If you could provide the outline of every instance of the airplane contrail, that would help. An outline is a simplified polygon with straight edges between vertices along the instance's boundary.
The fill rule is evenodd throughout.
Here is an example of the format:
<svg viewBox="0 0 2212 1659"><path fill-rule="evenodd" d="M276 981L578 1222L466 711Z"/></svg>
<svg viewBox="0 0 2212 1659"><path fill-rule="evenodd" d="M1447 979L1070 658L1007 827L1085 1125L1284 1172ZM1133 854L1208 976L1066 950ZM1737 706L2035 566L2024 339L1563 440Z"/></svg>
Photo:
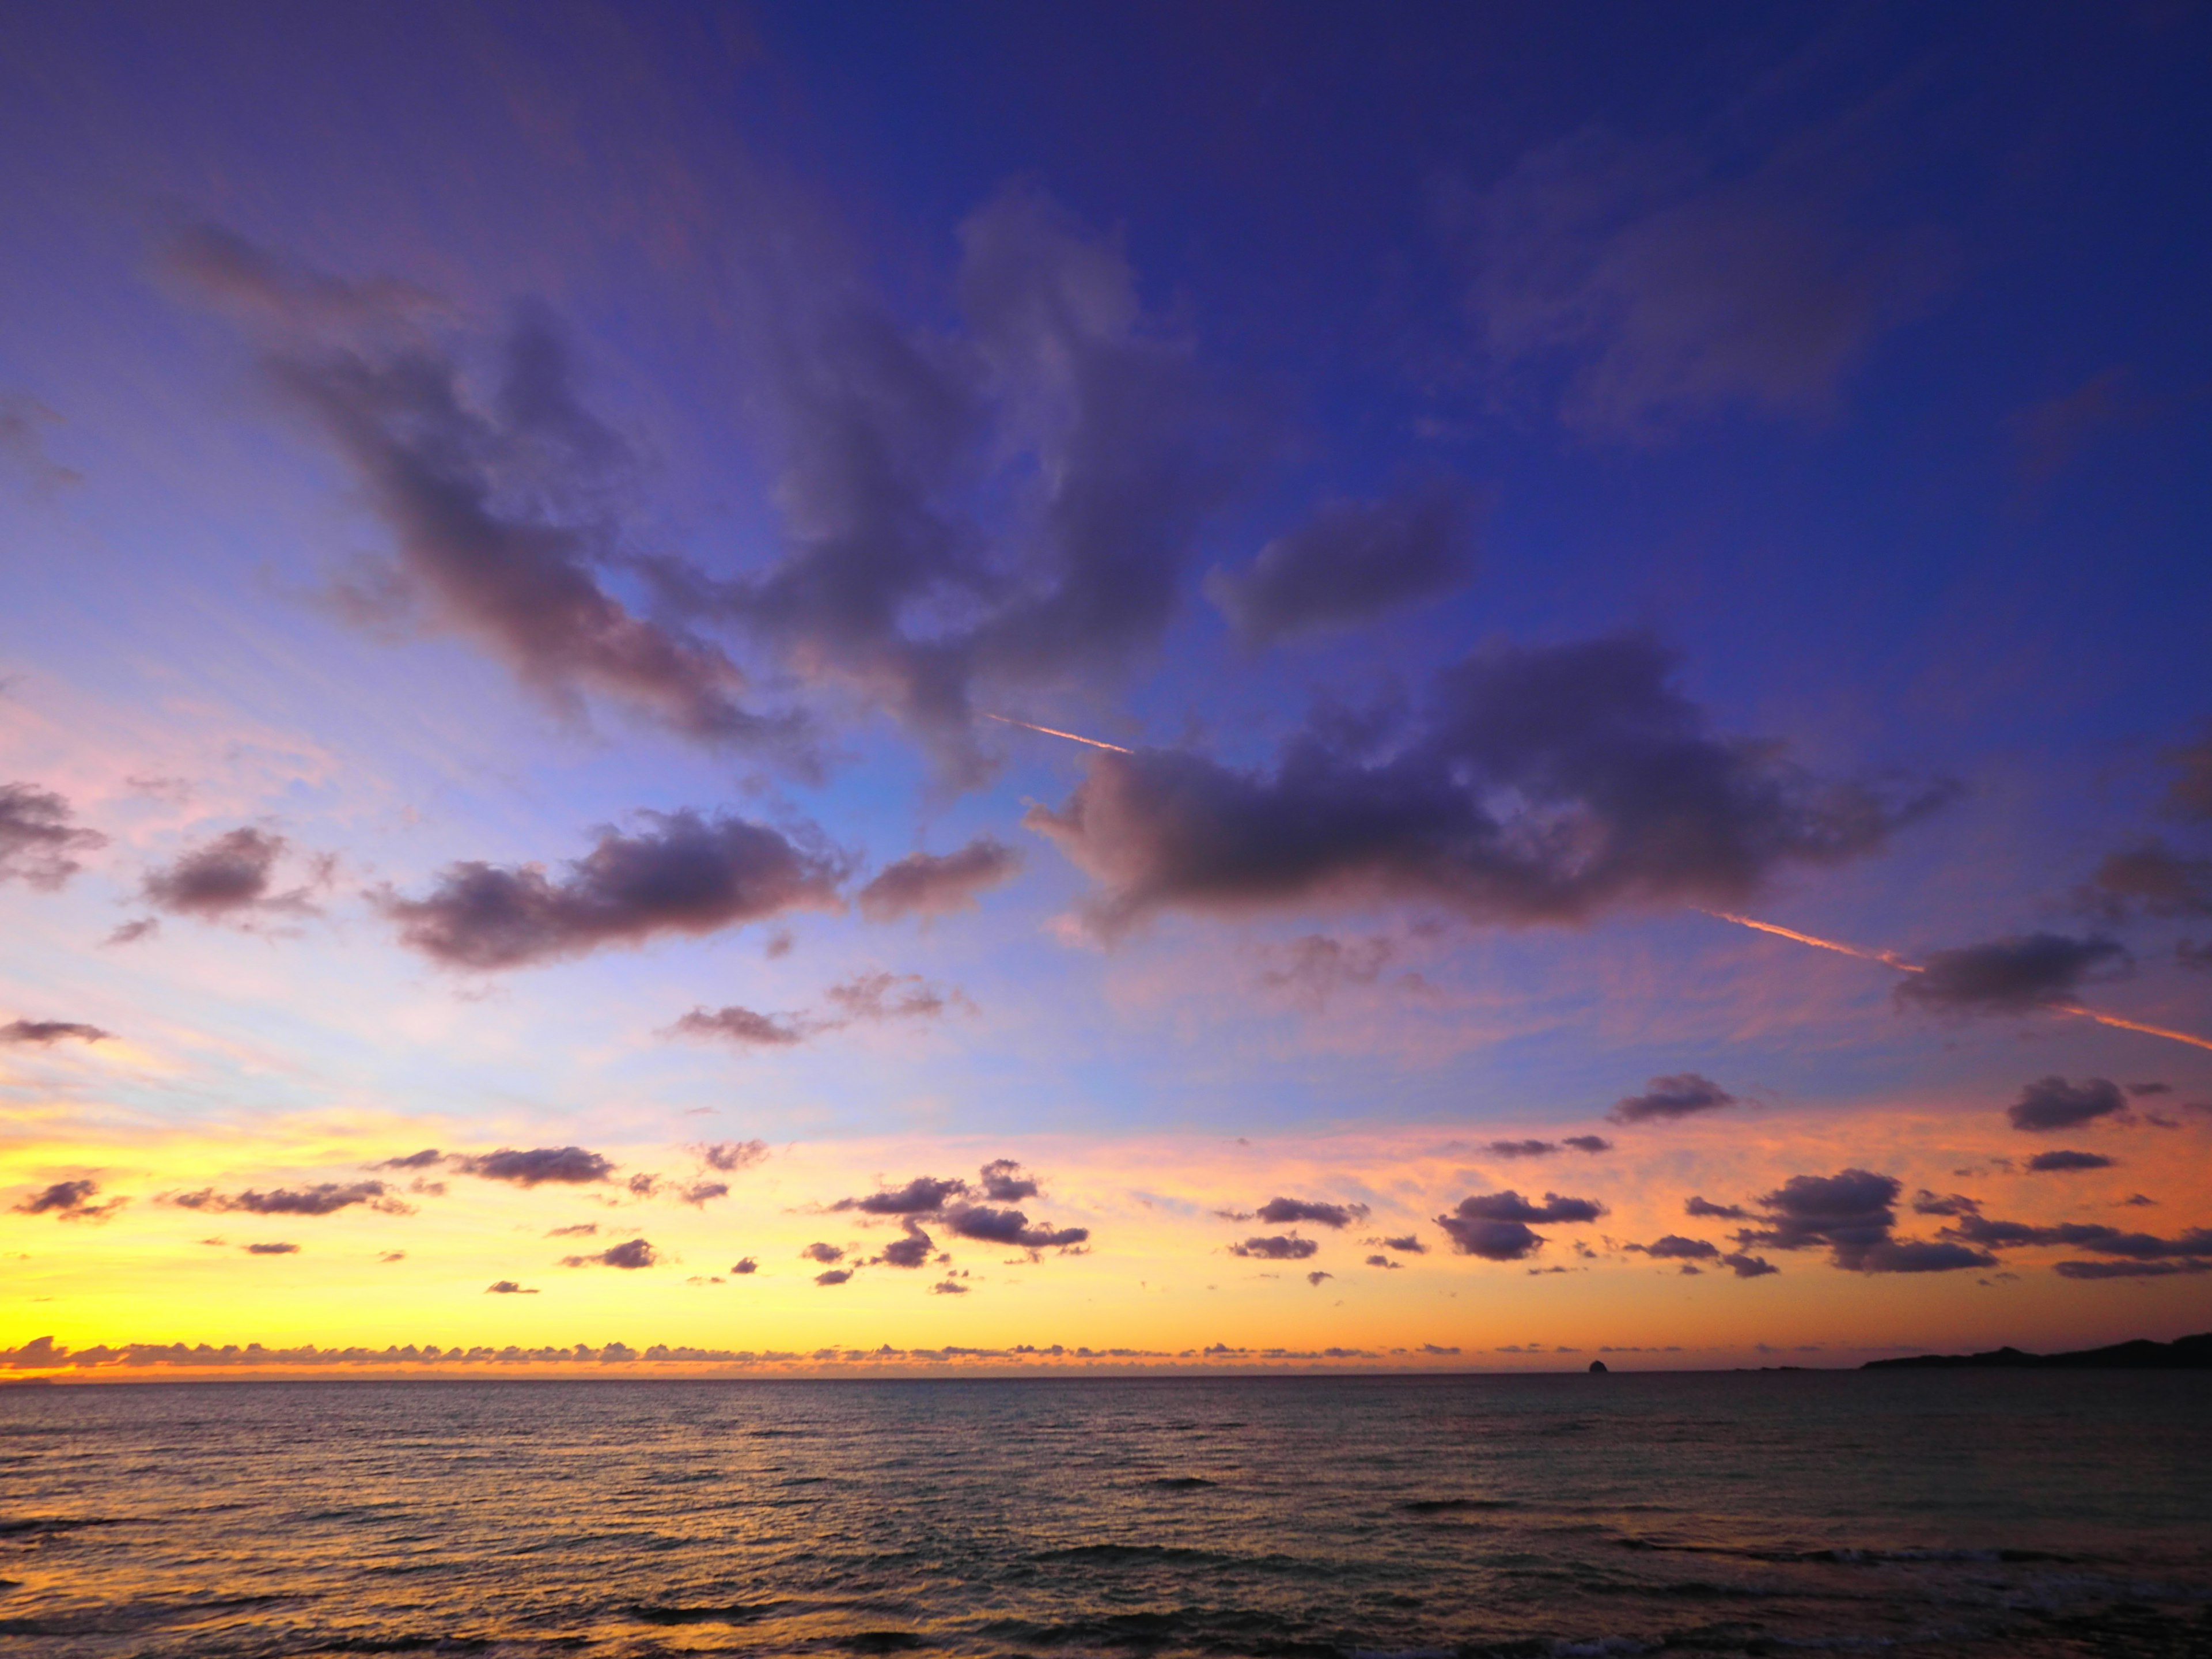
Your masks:
<svg viewBox="0 0 2212 1659"><path fill-rule="evenodd" d="M1925 972L1923 965L1910 963L1889 951L1863 949L1734 913L1707 909L1705 914L1742 927L1863 960L1879 963L1902 972L1917 974ZM2095 1011L2078 1004L2056 1003L2046 1005L2050 1011L2087 1018L2103 1025L2166 1038L2212 1052L2212 1040Z"/></svg>
<svg viewBox="0 0 2212 1659"><path fill-rule="evenodd" d="M1063 731L1048 727L985 711L977 711L984 717L999 722L1063 738L1103 750L1127 754L1133 752L1127 747Z"/></svg>

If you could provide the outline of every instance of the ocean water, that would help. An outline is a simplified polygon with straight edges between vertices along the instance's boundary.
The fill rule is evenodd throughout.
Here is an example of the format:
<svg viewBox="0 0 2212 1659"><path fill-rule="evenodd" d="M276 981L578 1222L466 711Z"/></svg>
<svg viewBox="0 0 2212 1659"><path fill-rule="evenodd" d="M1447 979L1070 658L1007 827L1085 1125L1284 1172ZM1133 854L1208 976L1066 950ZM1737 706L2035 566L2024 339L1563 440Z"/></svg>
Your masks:
<svg viewBox="0 0 2212 1659"><path fill-rule="evenodd" d="M1235 1656L1885 1652L1932 1655L2212 1655L2212 1385L2203 1374L1778 1374L1491 1377L816 1382L258 1382L0 1390L0 1651L41 1656L855 1654Z"/></svg>

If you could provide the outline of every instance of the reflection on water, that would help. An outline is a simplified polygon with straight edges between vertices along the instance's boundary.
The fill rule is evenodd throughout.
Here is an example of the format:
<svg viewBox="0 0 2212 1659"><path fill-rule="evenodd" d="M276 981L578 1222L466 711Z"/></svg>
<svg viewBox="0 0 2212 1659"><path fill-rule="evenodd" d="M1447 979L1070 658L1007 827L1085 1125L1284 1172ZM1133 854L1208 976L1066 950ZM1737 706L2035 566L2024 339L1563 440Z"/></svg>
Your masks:
<svg viewBox="0 0 2212 1659"><path fill-rule="evenodd" d="M249 1383L0 1390L0 1650L52 1656L394 1653L1129 1655L1736 1652L1893 1645L1926 1654L2212 1655L2212 1413L2201 1376L1994 1374L898 1382L489 1382Z"/></svg>

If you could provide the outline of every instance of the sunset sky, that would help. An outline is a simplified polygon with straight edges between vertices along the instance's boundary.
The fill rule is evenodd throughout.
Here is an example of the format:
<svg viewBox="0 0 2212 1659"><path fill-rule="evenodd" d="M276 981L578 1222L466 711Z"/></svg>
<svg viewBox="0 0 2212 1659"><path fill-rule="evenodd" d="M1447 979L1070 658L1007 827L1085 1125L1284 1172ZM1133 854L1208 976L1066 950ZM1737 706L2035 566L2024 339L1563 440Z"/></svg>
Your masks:
<svg viewBox="0 0 2212 1659"><path fill-rule="evenodd" d="M2201 5L1328 7L1202 5L11 7L0 24L0 1369L87 1377L404 1365L753 1370L1291 1364L1467 1368L1851 1364L1899 1350L2076 1346L2212 1328L2211 285L2212 14Z"/></svg>

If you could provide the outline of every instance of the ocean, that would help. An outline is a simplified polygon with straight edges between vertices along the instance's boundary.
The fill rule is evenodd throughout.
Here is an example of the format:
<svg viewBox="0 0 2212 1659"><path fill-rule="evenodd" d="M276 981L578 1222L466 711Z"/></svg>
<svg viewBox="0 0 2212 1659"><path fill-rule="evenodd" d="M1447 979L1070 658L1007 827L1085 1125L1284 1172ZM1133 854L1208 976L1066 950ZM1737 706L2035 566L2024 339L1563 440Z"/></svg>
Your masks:
<svg viewBox="0 0 2212 1659"><path fill-rule="evenodd" d="M0 1389L0 1651L36 1656L887 1654L1191 1656L1733 1654L1872 1650L1925 1656L2212 1655L2212 1393L2204 1373L1781 1373L1583 1376L875 1381L483 1381L244 1382Z"/></svg>

